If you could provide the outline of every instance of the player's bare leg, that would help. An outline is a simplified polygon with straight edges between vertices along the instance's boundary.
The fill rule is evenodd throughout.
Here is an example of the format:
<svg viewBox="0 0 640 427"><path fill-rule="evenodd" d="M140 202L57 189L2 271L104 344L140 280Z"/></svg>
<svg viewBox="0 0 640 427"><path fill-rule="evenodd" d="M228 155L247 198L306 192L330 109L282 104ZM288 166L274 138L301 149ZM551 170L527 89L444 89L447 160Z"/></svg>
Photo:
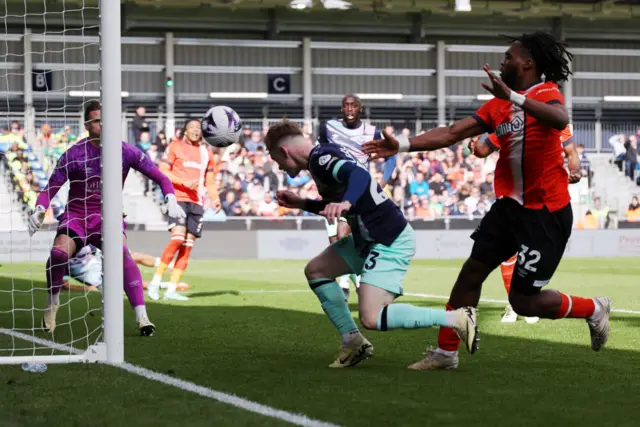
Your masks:
<svg viewBox="0 0 640 427"><path fill-rule="evenodd" d="M152 268L156 268L160 265L161 261L161 257L155 257L152 255L139 252L132 252L131 254L133 259L137 264L142 265L146 267ZM171 271L175 265L173 261L168 264L167 270Z"/></svg>
<svg viewBox="0 0 640 427"><path fill-rule="evenodd" d="M76 245L74 241L70 236L64 235L60 235L55 238L53 246L50 252L50 256L46 265L48 292L48 301L46 309L44 311L41 325L44 330L51 333L56 329L56 317L60 302L60 293L64 281L64 277L67 273L69 260L76 251Z"/></svg>
<svg viewBox="0 0 640 427"><path fill-rule="evenodd" d="M157 268L154 276L149 285L148 292L149 297L153 300L158 300L160 297L159 291L163 276L169 265L173 260L185 241L187 232L185 226L174 226L171 230L171 237L169 242L165 248L161 257L161 261Z"/></svg>
<svg viewBox="0 0 640 427"><path fill-rule="evenodd" d="M340 368L354 366L373 355L373 346L360 332L351 314L343 293L335 278L352 272L350 268L334 248L330 246L308 263L304 271L310 287L320 301L323 309L327 316L342 336L342 344L337 358L329 367Z"/></svg>
<svg viewBox="0 0 640 427"><path fill-rule="evenodd" d="M591 346L594 351L598 351L608 342L609 330L609 321L611 309L611 302L607 297L587 298L566 295L556 290L544 290L534 294L522 292L517 288L512 288L509 298L511 304L518 313L527 316L535 316L550 319L576 318L585 319L590 330Z"/></svg>
<svg viewBox="0 0 640 427"><path fill-rule="evenodd" d="M164 299L179 300L187 300L188 298L177 293L177 289L181 278L188 265L190 254L196 238L193 234L187 233L186 238L181 247L178 253L174 268L171 274L167 289L164 295Z"/></svg>

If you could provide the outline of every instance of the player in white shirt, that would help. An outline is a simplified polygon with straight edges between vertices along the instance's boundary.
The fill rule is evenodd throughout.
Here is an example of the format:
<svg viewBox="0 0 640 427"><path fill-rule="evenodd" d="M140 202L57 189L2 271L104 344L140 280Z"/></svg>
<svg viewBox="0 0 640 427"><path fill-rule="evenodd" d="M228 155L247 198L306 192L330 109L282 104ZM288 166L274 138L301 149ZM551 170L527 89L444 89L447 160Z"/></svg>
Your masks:
<svg viewBox="0 0 640 427"><path fill-rule="evenodd" d="M87 245L80 250L74 257L69 260L68 267L68 273L63 283L63 289L76 290L85 290L85 287L72 285L68 282L70 278L84 284L87 291L96 291L101 290L102 282L102 254L101 250L91 245ZM157 267L161 258L138 252L131 252L132 257L137 264L149 267ZM188 289L188 285L184 283L179 283L178 290L184 290ZM169 284L165 282L160 285L165 289ZM146 290L148 283L143 281L143 286ZM170 271L173 267L173 262L169 267Z"/></svg>
<svg viewBox="0 0 640 427"><path fill-rule="evenodd" d="M362 152L362 146L365 142L382 138L380 131L375 126L361 122L363 106L358 96L352 94L348 94L343 97L341 110L343 116L341 120L332 119L321 124L318 131L317 144L334 144L339 145L341 149L369 169L370 157ZM330 243L333 243L351 232L345 220L342 216L339 221L330 224L324 219ZM396 166L396 155L385 160L383 178L380 183L381 189L385 187ZM357 289L359 285L359 279L356 275L339 277L338 282L345 295L345 299L348 299L350 290L349 277Z"/></svg>

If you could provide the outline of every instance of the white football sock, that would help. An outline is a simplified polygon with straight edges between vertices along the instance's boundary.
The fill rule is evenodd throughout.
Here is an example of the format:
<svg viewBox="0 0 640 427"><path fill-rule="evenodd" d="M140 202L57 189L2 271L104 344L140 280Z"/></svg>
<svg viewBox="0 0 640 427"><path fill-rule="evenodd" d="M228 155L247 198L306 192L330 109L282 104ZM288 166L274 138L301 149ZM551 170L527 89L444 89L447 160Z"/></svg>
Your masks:
<svg viewBox="0 0 640 427"><path fill-rule="evenodd" d="M590 320L596 318L599 313L601 312L601 308L599 303L594 299L593 298L595 308L593 313L589 318Z"/></svg>
<svg viewBox="0 0 640 427"><path fill-rule="evenodd" d="M147 317L146 305L141 305L139 306L134 307L136 317L136 321L139 322L142 317Z"/></svg>
<svg viewBox="0 0 640 427"><path fill-rule="evenodd" d="M149 286L158 287L159 287L162 279L162 276L158 275L159 274L154 274L154 275L149 285Z"/></svg>
<svg viewBox="0 0 640 427"><path fill-rule="evenodd" d="M352 340L357 337L360 333L360 331L358 330L353 330L355 331L351 331L344 334L342 334L342 344L347 344Z"/></svg>
<svg viewBox="0 0 640 427"><path fill-rule="evenodd" d="M437 348L436 351L438 353L450 357L455 355L456 353L457 355L457 351L450 351L444 350L440 348Z"/></svg>
<svg viewBox="0 0 640 427"><path fill-rule="evenodd" d="M168 293L172 293L176 292L177 284L172 282L167 282L167 288L166 292Z"/></svg>
<svg viewBox="0 0 640 427"><path fill-rule="evenodd" d="M49 293L48 296L48 306L57 305L61 304L60 303L60 292L54 294L53 293Z"/></svg>
<svg viewBox="0 0 640 427"><path fill-rule="evenodd" d="M457 323L457 320L460 314L455 311L446 311L445 316L446 327L450 328L454 327Z"/></svg>

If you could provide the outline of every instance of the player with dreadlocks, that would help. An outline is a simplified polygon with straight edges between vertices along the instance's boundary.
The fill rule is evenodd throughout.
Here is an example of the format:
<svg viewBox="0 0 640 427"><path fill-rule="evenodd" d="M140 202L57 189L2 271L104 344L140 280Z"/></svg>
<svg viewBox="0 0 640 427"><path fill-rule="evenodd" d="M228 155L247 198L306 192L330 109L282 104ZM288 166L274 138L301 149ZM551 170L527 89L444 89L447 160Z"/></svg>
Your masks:
<svg viewBox="0 0 640 427"><path fill-rule="evenodd" d="M483 282L491 272L517 252L518 260L509 295L509 302L517 314L551 319L572 318L586 319L590 332L592 350L599 351L608 340L611 304L608 298L581 298L542 288L548 284L561 260L571 232L573 217L568 189L569 177L564 167L560 137L570 120L558 84L566 80L570 73L569 62L572 57L563 44L547 33L536 32L512 38L501 66L501 78L497 77L486 64L483 68L491 83L481 85L495 97L486 103L472 116L412 138L384 135L384 139L365 143L364 151L374 157L387 157L400 152L436 150L487 132L495 132L501 146L495 177L501 183L503 196L492 207L471 236L474 242L471 254L462 267L447 304L448 311L466 306L477 307ZM457 351L459 340L451 329L440 328L437 349L429 349L426 358L409 367L416 370L455 369L459 363Z"/></svg>

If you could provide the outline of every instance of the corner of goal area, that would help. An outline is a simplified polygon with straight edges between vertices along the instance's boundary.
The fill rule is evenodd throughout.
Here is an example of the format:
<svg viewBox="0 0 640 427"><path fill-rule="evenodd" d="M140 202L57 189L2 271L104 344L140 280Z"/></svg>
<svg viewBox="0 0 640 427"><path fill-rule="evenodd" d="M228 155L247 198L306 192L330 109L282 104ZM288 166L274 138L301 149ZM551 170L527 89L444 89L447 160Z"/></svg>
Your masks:
<svg viewBox="0 0 640 427"><path fill-rule="evenodd" d="M58 343L32 335L7 329L0 328L0 333L11 337L17 339L33 343L33 344L66 354L52 355L36 354L21 356L12 356L0 357L0 365L16 365L26 363L60 364L73 363L106 363L107 359L107 345L103 342L98 342L83 350L67 345Z"/></svg>

